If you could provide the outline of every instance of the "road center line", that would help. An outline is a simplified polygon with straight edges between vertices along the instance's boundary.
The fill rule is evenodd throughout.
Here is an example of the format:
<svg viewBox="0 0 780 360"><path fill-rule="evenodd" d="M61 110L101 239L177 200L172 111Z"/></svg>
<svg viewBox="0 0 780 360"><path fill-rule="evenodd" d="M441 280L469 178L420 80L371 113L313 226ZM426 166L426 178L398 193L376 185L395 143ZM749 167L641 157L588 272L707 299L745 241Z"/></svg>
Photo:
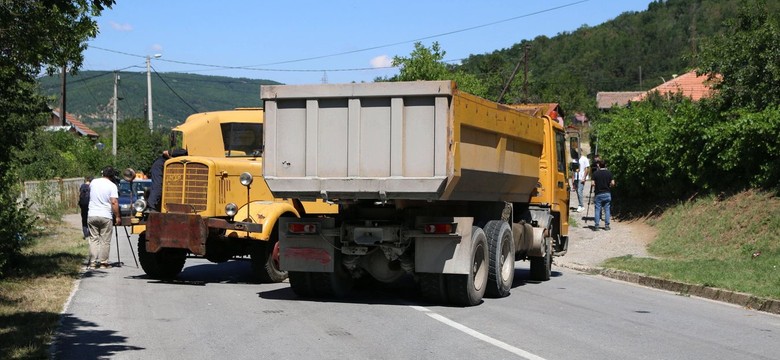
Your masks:
<svg viewBox="0 0 780 360"><path fill-rule="evenodd" d="M466 326L456 322L432 311L424 307L412 305L408 305L412 308L423 313L438 321L478 339L530 360L546 360L541 357L503 342L481 333Z"/></svg>

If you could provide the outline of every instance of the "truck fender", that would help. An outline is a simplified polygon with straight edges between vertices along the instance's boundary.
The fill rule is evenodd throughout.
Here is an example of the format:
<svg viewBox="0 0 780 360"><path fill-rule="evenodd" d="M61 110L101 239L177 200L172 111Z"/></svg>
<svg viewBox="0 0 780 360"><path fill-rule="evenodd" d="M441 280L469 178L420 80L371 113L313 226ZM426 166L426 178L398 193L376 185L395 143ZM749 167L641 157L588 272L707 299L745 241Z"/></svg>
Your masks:
<svg viewBox="0 0 780 360"><path fill-rule="evenodd" d="M547 210L531 210L532 222L536 224L533 228L533 236L530 248L528 248L528 256L539 257L544 256L549 250L545 248L545 238L551 236L550 230L553 219L552 214Z"/></svg>
<svg viewBox="0 0 780 360"><path fill-rule="evenodd" d="M525 253L532 248L533 244L533 240L534 234L533 227L529 224L525 222L521 222L519 223L512 223L512 229L513 237L515 244L515 249L516 253Z"/></svg>
<svg viewBox="0 0 780 360"><path fill-rule="evenodd" d="M296 217L300 216L298 210L289 202L254 201L241 207L233 218L237 221L247 221L248 218L253 222L258 223L262 225L262 232L253 233L249 233L249 236L255 239L265 241L269 240L274 227L280 217L287 213L291 213ZM246 232L230 230L226 234L226 236L236 236L241 237L246 236Z"/></svg>

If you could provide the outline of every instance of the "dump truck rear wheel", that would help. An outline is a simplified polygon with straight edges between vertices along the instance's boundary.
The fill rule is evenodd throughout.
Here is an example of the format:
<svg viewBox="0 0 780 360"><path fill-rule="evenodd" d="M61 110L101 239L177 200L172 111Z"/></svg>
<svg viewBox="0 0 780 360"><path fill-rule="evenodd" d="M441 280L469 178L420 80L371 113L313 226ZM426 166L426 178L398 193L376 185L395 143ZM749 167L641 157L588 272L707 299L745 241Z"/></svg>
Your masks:
<svg viewBox="0 0 780 360"><path fill-rule="evenodd" d="M329 273L325 272L311 272L312 287L314 290L314 296L319 297L342 298L346 297L351 291L354 285L354 281L348 271L342 267L337 260L334 266L334 271Z"/></svg>
<svg viewBox="0 0 780 360"><path fill-rule="evenodd" d="M187 251L183 249L173 249L165 248L161 249L156 253L147 252L146 247L147 242L145 232L139 233L138 245L138 256L141 267L148 276L155 279L171 279L176 277L182 270L186 260Z"/></svg>
<svg viewBox="0 0 780 360"><path fill-rule="evenodd" d="M435 304L443 304L448 302L448 294L446 284L445 274L429 273L419 273L419 285L422 296L425 300Z"/></svg>
<svg viewBox="0 0 780 360"><path fill-rule="evenodd" d="M484 295L487 286L488 276L488 257L489 255L486 236L484 232L480 227L472 227L472 236L471 259L470 269L468 274L449 274L446 276L450 302L455 305L460 306L472 306L480 303Z"/></svg>
<svg viewBox="0 0 780 360"><path fill-rule="evenodd" d="M300 272L290 271L288 275L289 275L289 279L290 285L293 291L297 296L305 298L312 297L314 296L314 291L312 287L311 273L307 272Z"/></svg>
<svg viewBox="0 0 780 360"><path fill-rule="evenodd" d="M486 295L490 297L504 297L509 295L514 277L514 259L515 247L510 226L506 221L493 220L487 223L485 227L489 252L489 267L488 282L486 290Z"/></svg>
<svg viewBox="0 0 780 360"><path fill-rule="evenodd" d="M552 256L552 240L549 236L544 239L544 255L540 257L529 257L530 261L530 279L536 281L549 281L551 276Z"/></svg>

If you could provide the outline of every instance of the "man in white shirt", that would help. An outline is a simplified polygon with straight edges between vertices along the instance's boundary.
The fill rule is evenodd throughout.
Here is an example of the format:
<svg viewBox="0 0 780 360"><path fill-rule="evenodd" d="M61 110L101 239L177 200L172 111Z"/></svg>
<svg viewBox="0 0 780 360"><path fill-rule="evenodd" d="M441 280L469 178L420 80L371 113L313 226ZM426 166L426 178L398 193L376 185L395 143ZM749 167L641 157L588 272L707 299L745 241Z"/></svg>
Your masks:
<svg viewBox="0 0 780 360"><path fill-rule="evenodd" d="M112 181L116 176L115 170L109 166L103 169L101 178L95 179L90 183L90 197L88 211L88 225L90 233L89 241L90 245L90 257L94 262L90 266L103 268L103 269L112 267L108 262L111 238L113 234L113 225L121 225L121 220L118 202L118 190L117 185Z"/></svg>
<svg viewBox="0 0 780 360"><path fill-rule="evenodd" d="M590 163L588 158L582 153L578 161L579 166L579 170L575 174L575 181L577 185L576 192L577 190L578 203L578 207L575 211L580 212L584 210L583 194L585 181L587 180L590 173Z"/></svg>

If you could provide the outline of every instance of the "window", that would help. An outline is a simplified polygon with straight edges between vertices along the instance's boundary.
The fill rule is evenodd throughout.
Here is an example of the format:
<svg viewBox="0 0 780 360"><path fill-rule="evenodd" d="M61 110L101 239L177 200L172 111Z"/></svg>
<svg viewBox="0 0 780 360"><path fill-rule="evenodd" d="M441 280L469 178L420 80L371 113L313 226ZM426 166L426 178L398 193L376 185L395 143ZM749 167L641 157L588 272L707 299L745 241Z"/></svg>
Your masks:
<svg viewBox="0 0 780 360"><path fill-rule="evenodd" d="M221 128L226 157L244 157L249 156L254 157L262 155L263 145L263 133L262 124L252 123L223 123Z"/></svg>

